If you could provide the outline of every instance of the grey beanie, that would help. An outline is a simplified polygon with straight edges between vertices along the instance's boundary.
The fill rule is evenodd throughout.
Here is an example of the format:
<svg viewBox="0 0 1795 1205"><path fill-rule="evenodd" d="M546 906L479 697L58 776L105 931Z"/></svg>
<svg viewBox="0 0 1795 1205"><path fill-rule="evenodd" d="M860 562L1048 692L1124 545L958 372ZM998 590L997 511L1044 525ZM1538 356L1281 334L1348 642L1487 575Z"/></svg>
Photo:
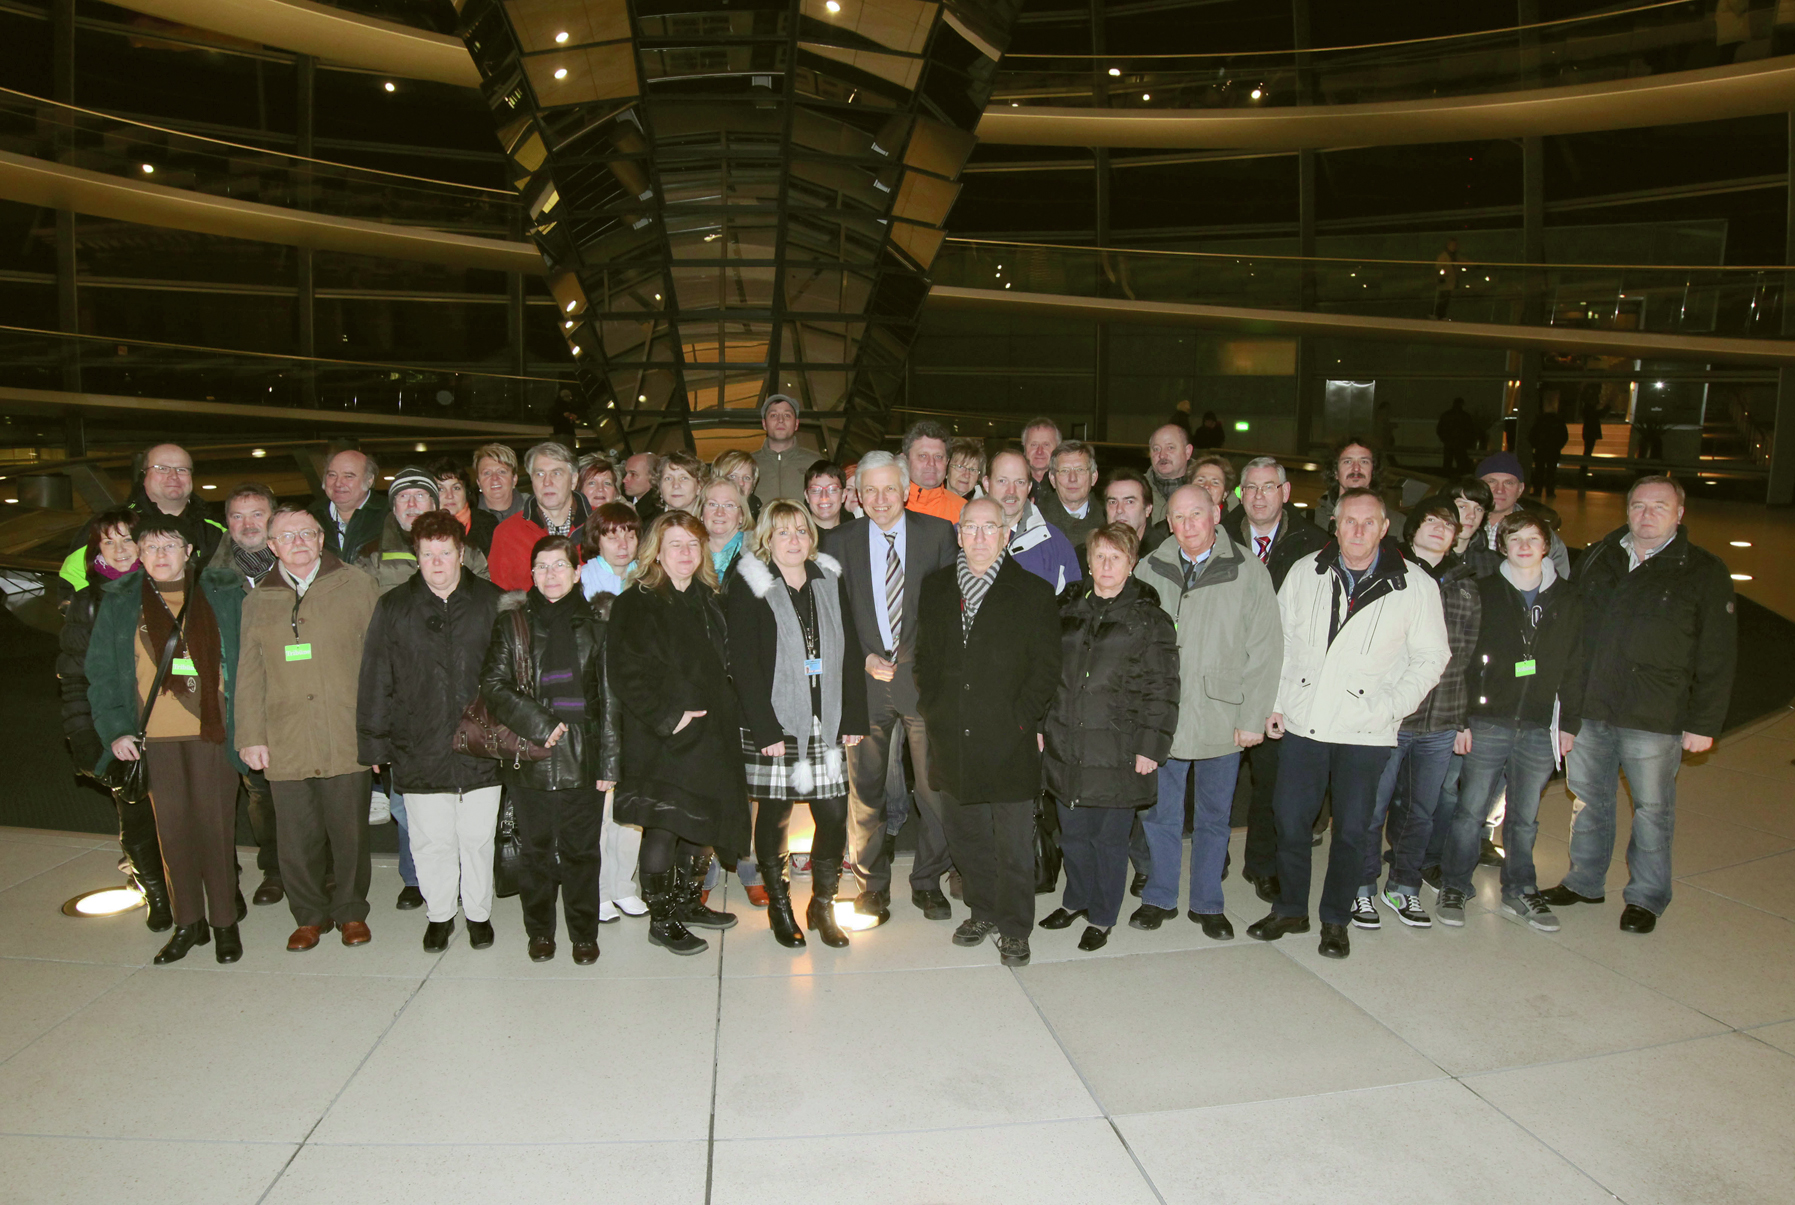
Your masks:
<svg viewBox="0 0 1795 1205"><path fill-rule="evenodd" d="M801 416L802 409L797 399L781 393L775 393L766 397L760 408L760 414L764 421L768 407L775 402L783 401L790 405L793 410L795 416Z"/></svg>
<svg viewBox="0 0 1795 1205"><path fill-rule="evenodd" d="M410 489L422 489L428 492L432 500L433 508L440 505L440 490L437 480L423 469L416 466L406 466L397 472L388 488L389 502L401 492Z"/></svg>

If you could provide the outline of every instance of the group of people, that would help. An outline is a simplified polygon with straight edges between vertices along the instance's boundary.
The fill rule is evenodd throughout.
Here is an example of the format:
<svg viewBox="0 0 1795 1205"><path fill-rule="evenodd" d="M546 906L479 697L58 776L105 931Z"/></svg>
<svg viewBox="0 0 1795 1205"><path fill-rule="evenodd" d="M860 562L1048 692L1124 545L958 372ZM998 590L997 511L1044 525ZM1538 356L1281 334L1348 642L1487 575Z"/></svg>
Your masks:
<svg viewBox="0 0 1795 1205"><path fill-rule="evenodd" d="M1151 434L1148 471L1099 471L1095 449L1039 419L996 453L923 420L888 450L843 467L800 445L798 401L774 394L761 407L766 440L759 452L581 457L555 441L400 469L385 480L367 452L338 451L323 468L324 499L308 509L249 482L226 495L221 523L192 492L192 459L174 444L148 449L140 488L125 507L96 516L63 570L71 591L59 668L73 758L114 790L124 847L169 963L210 941L221 963L242 957L234 823L241 790L261 852L256 903L289 902L298 952L335 930L349 947L369 942L369 799L376 770L401 839L402 906L426 908L425 950L446 949L460 913L473 949L492 945L495 832L512 830L528 956L553 959L560 918L576 964L596 961L600 925L646 913L649 942L687 956L738 918L708 905L718 875L733 869L782 946L835 945L891 919L894 834L915 815L910 902L932 921L966 910L951 939L968 947L993 937L1004 965L1027 964L1044 847L1064 857L1065 893L1041 928L1085 923L1080 949L1103 948L1133 890L1132 928L1159 929L1179 908L1216 941L1235 936L1223 905L1231 816L1243 759L1253 775L1243 873L1272 908L1247 934L1268 941L1309 929L1312 844L1326 815L1334 831L1319 906L1322 954L1347 957L1350 926L1462 924L1479 861L1501 860L1501 908L1537 929L1556 929L1555 907L1600 900L1614 843L1619 772L1626 771L1635 807L1622 929L1647 933L1668 904L1676 767L1719 733L1734 667L1733 598L1725 565L1687 540L1678 482L1647 476L1628 492L1628 523L1571 562L1549 519L1523 502L1524 470L1507 452L1398 515L1381 491L1379 454L1356 437L1337 446L1320 505L1299 507L1277 459L1235 464L1172 423ZM1531 859L1540 793L1562 758L1577 802L1568 875L1542 892ZM801 923L791 898L790 817L801 803L814 821L810 899Z"/></svg>

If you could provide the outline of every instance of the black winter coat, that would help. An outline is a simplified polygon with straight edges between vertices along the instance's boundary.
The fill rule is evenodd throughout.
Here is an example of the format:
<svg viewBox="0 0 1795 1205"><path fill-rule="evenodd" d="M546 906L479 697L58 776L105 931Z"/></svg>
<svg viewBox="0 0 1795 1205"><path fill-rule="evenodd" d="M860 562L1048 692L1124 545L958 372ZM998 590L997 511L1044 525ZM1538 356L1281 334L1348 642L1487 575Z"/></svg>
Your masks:
<svg viewBox="0 0 1795 1205"><path fill-rule="evenodd" d="M436 597L420 573L383 595L377 603L364 642L358 693L357 723L358 759L366 765L390 765L393 782L402 793L453 793L496 785L498 762L453 752L452 738L463 709L479 694L481 673L502 592L486 580L464 570L457 587L447 600Z"/></svg>
<svg viewBox="0 0 1795 1205"><path fill-rule="evenodd" d="M1136 772L1136 755L1162 764L1170 755L1178 718L1180 667L1175 628L1152 586L1131 576L1113 601L1097 598L1088 582L1073 583L1060 597L1061 668L1059 692L1046 718L1043 769L1047 791L1068 807L1150 807L1157 800L1157 775Z"/></svg>
<svg viewBox="0 0 1795 1205"><path fill-rule="evenodd" d="M65 614L59 638L59 652L56 662L60 693L63 732L76 768L85 771L98 764L104 750L92 720L85 663L88 645L106 582L102 580L75 592Z"/></svg>
<svg viewBox="0 0 1795 1205"><path fill-rule="evenodd" d="M1728 567L1718 557L1692 544L1681 526L1672 540L1635 571L1628 572L1629 556L1619 539L1628 531L1624 526L1589 548L1578 564L1576 582L1583 601L1585 672L1582 718L1663 734L1687 732L1713 737L1721 733L1729 703L1738 652L1734 593Z"/></svg>
<svg viewBox="0 0 1795 1205"><path fill-rule="evenodd" d="M1051 586L1006 556L980 607L969 638L963 636L961 598L955 563L926 576L920 595L915 677L929 744L928 766L931 785L965 804L1033 800L1041 790L1041 761L1037 739L1060 684L1062 658L1058 610Z"/></svg>
<svg viewBox="0 0 1795 1205"><path fill-rule="evenodd" d="M740 740L740 721L735 690L728 673L726 628L718 596L696 582L681 593L668 584L655 591L633 584L612 604L607 657L618 708L622 758L614 811L617 822L664 828L693 843L714 847L724 859L750 850L750 812ZM678 732L673 731L686 711L705 711Z"/></svg>
<svg viewBox="0 0 1795 1205"><path fill-rule="evenodd" d="M1469 716L1509 727L1550 727L1555 698L1560 700L1560 730L1576 735L1582 708L1582 601L1570 583L1560 578L1536 595L1537 627L1528 621L1524 596L1501 572L1476 582L1481 602L1477 645L1466 678L1470 696ZM1534 673L1518 676L1515 666L1531 660Z"/></svg>
<svg viewBox="0 0 1795 1205"><path fill-rule="evenodd" d="M598 595L588 602L580 598L576 585L571 619L576 652L576 671L586 705L585 722L571 726L543 761L496 762L499 780L507 786L539 790L595 789L598 781L616 781L618 760L615 722L607 695L606 628L611 595ZM542 656L549 642L547 608L552 605L533 589L507 593L500 600L480 676L480 692L492 717L516 733L541 745L562 722L549 707L549 693L541 687ZM519 647L511 614L521 607L528 622L529 650ZM527 692L517 686L516 665L527 660Z"/></svg>
<svg viewBox="0 0 1795 1205"><path fill-rule="evenodd" d="M497 516L475 505L471 511L471 517L467 537L469 542L484 555L490 554L492 540L499 523Z"/></svg>
<svg viewBox="0 0 1795 1205"><path fill-rule="evenodd" d="M730 669L740 707L742 724L757 748L766 748L795 733L784 733L771 703L778 653L778 629L771 605L746 581L737 581L725 599ZM806 565L810 591L831 590L837 593L844 638L841 711L839 736L865 736L868 730L865 662L846 590L839 575L826 575L814 560ZM776 569L767 570L774 576L774 588L786 588ZM739 557L731 576L739 576Z"/></svg>

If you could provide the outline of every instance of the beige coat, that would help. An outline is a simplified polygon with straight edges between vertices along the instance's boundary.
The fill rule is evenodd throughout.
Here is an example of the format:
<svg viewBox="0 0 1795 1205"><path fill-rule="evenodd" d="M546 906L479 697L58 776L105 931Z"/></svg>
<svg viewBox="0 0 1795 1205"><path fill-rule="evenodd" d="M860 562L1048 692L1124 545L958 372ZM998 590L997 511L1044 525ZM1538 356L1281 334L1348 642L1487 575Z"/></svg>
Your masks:
<svg viewBox="0 0 1795 1205"><path fill-rule="evenodd" d="M379 594L373 576L325 552L317 575L295 612L295 592L280 571L271 572L243 601L243 627L235 702L236 741L239 749L266 745L271 753L266 777L277 782L351 774L365 768L357 756L356 715L363 642ZM288 647L309 645L310 658L289 660Z"/></svg>

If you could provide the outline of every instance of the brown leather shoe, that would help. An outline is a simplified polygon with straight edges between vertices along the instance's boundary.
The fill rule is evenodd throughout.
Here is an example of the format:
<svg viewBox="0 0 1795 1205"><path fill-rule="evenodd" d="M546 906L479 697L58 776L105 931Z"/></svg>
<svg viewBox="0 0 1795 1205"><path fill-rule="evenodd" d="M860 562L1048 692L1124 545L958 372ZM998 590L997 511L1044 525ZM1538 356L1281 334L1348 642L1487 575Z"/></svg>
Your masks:
<svg viewBox="0 0 1795 1205"><path fill-rule="evenodd" d="M309 951L319 943L321 936L333 928L333 923L328 921L319 926L298 926L288 940L287 949L293 952Z"/></svg>
<svg viewBox="0 0 1795 1205"><path fill-rule="evenodd" d="M756 884L746 886L746 895L751 905L760 908L768 907L769 897L764 885Z"/></svg>
<svg viewBox="0 0 1795 1205"><path fill-rule="evenodd" d="M284 898L284 887L279 877L266 877L253 894L252 903L258 906L263 906L277 904Z"/></svg>
<svg viewBox="0 0 1795 1205"><path fill-rule="evenodd" d="M547 937L531 937L528 943L528 956L534 962L543 962L554 959L556 947L553 938Z"/></svg>
<svg viewBox="0 0 1795 1205"><path fill-rule="evenodd" d="M596 941L590 942L574 941L572 945L572 960L579 965L591 965L597 961L600 954L599 947Z"/></svg>
<svg viewBox="0 0 1795 1205"><path fill-rule="evenodd" d="M342 943L346 946L356 946L368 943L371 939L371 934L368 926L364 921L345 922L341 927Z"/></svg>

